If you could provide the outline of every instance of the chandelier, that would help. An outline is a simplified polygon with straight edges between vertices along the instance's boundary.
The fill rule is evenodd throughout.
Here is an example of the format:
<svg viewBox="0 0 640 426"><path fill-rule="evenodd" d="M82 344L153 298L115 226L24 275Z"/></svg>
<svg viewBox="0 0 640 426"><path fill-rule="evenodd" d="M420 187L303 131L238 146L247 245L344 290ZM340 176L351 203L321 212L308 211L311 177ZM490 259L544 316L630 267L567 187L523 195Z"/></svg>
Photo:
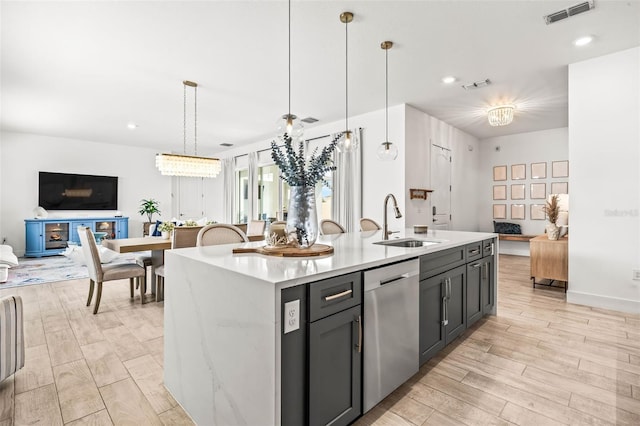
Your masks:
<svg viewBox="0 0 640 426"><path fill-rule="evenodd" d="M504 126L510 124L513 120L515 105L499 105L491 108L487 110L487 115L490 126Z"/></svg>
<svg viewBox="0 0 640 426"><path fill-rule="evenodd" d="M171 176L212 178L217 176L221 170L221 161L216 158L197 156L197 83L185 80L183 83L184 114L183 121L183 129L184 133L183 142L183 154L165 153L156 154L156 166L163 175ZM187 155L186 150L186 134L187 86L194 88L194 155Z"/></svg>

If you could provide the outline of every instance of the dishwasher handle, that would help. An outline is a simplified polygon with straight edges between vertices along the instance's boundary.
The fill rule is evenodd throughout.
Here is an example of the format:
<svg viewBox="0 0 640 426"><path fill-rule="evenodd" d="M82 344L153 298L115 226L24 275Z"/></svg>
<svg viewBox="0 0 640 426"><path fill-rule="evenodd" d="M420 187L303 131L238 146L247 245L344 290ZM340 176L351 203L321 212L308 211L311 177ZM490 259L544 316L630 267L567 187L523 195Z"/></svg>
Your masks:
<svg viewBox="0 0 640 426"><path fill-rule="evenodd" d="M380 286L392 283L393 282L395 282L399 280L405 279L410 277L410 273L406 273L399 276L393 278L387 279L383 281L380 281Z"/></svg>

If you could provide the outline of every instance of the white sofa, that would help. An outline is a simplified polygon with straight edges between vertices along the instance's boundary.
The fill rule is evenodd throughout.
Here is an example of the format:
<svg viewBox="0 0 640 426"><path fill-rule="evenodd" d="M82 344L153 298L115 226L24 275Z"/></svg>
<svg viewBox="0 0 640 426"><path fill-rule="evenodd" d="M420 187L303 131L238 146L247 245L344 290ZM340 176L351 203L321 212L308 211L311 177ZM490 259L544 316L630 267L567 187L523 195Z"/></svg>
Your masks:
<svg viewBox="0 0 640 426"><path fill-rule="evenodd" d="M8 278L8 269L13 266L13 267L18 266L18 259L15 255L11 246L7 245L0 245L0 283L6 282Z"/></svg>

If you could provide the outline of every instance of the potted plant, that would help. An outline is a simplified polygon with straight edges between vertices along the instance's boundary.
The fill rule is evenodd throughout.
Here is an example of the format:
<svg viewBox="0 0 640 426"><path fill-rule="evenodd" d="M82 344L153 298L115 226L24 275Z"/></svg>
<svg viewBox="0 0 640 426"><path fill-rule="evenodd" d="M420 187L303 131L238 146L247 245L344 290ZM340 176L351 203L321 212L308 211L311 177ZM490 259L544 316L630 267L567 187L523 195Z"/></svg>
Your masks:
<svg viewBox="0 0 640 426"><path fill-rule="evenodd" d="M146 214L148 219L148 223L152 223L153 219L153 214L160 214L159 205L159 201L152 199L142 199L140 206L139 214L144 215Z"/></svg>
<svg viewBox="0 0 640 426"><path fill-rule="evenodd" d="M546 227L547 235L550 240L557 240L559 237L559 229L556 223L558 219L559 211L558 195L553 194L549 202L548 200L543 208L544 212L547 214L549 222Z"/></svg>
<svg viewBox="0 0 640 426"><path fill-rule="evenodd" d="M161 233L163 238L167 240L170 236L171 231L172 232L175 227L174 223L170 222L163 222L159 225L158 229Z"/></svg>

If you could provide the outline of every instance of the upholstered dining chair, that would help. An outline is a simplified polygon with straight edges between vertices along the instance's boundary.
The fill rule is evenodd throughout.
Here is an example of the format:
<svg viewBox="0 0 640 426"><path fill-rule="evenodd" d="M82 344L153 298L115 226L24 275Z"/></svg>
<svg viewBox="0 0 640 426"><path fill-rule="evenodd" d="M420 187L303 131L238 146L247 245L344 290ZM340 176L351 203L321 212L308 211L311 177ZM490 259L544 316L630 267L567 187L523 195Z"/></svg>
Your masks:
<svg viewBox="0 0 640 426"><path fill-rule="evenodd" d="M342 233L346 233L346 229L338 223L329 219L325 219L320 222L320 231L322 235L338 234Z"/></svg>
<svg viewBox="0 0 640 426"><path fill-rule="evenodd" d="M174 228L172 235L171 249L194 247L196 246L197 238L199 231L204 227L200 226L183 226ZM165 266L163 265L155 268L156 288L156 301L161 301L164 297L164 288Z"/></svg>
<svg viewBox="0 0 640 426"><path fill-rule="evenodd" d="M78 227L78 231L87 267L90 280L90 285L87 306L90 306L94 290L94 285L97 284L96 300L93 314L97 314L101 300L102 288L103 282L124 279L128 278L130 282L130 297L134 298L134 279L139 283L142 281L140 288L141 303L144 303L144 296L146 285L143 280L145 276L145 269L137 264L119 264L102 266L97 245L93 233L90 228Z"/></svg>
<svg viewBox="0 0 640 426"><path fill-rule="evenodd" d="M372 219L366 218L361 218L360 221L360 227L361 231L373 231L382 229L382 227L376 222Z"/></svg>
<svg viewBox="0 0 640 426"><path fill-rule="evenodd" d="M247 225L247 229L246 233L248 236L251 235L263 235L266 227L266 222L263 220L251 220Z"/></svg>
<svg viewBox="0 0 640 426"><path fill-rule="evenodd" d="M248 242L248 239L246 235L242 230L235 226L230 224L211 224L213 225L208 225L202 228L198 234L196 245L199 246L203 246Z"/></svg>

